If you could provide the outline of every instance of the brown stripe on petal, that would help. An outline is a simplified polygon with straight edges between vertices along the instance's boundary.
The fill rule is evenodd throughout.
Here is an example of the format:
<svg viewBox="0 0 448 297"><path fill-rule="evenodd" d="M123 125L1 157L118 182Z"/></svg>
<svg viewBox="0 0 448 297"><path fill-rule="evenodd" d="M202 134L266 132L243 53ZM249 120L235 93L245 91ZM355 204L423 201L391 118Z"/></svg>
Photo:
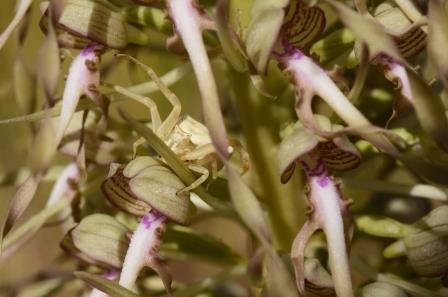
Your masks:
<svg viewBox="0 0 448 297"><path fill-rule="evenodd" d="M120 168L113 176L105 181L102 186L102 190L104 194L110 203L116 207L122 210L135 215L141 216L147 213L151 208L148 204L142 201L137 199L132 193L129 187L129 179L124 176Z"/></svg>
<svg viewBox="0 0 448 297"><path fill-rule="evenodd" d="M387 2L384 2L377 7L377 10L374 14L376 19L393 34L393 38L402 56L406 58L418 54L426 45L426 33L419 28L409 28L412 26L412 22L407 17L401 10L401 9Z"/></svg>
<svg viewBox="0 0 448 297"><path fill-rule="evenodd" d="M360 157L349 151L345 151L332 142L327 142L319 144L318 149L326 166L331 170L342 171L349 170L355 168L359 165L360 161Z"/></svg>
<svg viewBox="0 0 448 297"><path fill-rule="evenodd" d="M415 28L404 34L400 37L397 46L403 57L410 57L415 55L425 48L426 44L426 34L419 28Z"/></svg>
<svg viewBox="0 0 448 297"><path fill-rule="evenodd" d="M323 288L312 284L308 282L306 282L306 291L315 295L323 297L332 297L336 296L335 293L334 289L330 288Z"/></svg>
<svg viewBox="0 0 448 297"><path fill-rule="evenodd" d="M86 0L68 0L58 21L58 25L74 35L89 39L111 48L121 49L125 47L127 43L127 38L126 33L124 16L105 4Z"/></svg>
<svg viewBox="0 0 448 297"><path fill-rule="evenodd" d="M315 40L316 40L323 30L325 26L325 16L323 11L318 6L309 6L298 0L293 0L288 7L282 28L282 34L284 39L297 48L303 48L308 46Z"/></svg>

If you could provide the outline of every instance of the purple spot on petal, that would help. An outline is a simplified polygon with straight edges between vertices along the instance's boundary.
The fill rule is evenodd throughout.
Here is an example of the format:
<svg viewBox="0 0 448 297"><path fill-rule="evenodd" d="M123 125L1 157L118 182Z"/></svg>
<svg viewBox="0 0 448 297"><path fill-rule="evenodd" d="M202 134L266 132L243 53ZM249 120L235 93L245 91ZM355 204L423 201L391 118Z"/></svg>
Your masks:
<svg viewBox="0 0 448 297"><path fill-rule="evenodd" d="M145 225L146 228L150 228L149 227L151 223L149 217L146 215L145 214L142 218L140 223L144 225Z"/></svg>
<svg viewBox="0 0 448 297"><path fill-rule="evenodd" d="M273 55L280 60L286 63L285 61L301 59L304 55L300 50L292 45L286 40L282 40L283 50L283 52L273 52Z"/></svg>
<svg viewBox="0 0 448 297"><path fill-rule="evenodd" d="M81 51L80 55L83 56L87 56L94 52L95 50L100 49L104 46L94 43L92 43L88 45Z"/></svg>
<svg viewBox="0 0 448 297"><path fill-rule="evenodd" d="M151 211L142 217L141 222L145 227L147 229L149 229L153 223L162 218L165 218L165 216L161 213L154 209L151 210Z"/></svg>
<svg viewBox="0 0 448 297"><path fill-rule="evenodd" d="M288 41L284 40L283 41L283 46L285 50L285 54L289 56L289 59L299 59L303 57L304 55L300 50L289 43Z"/></svg>
<svg viewBox="0 0 448 297"><path fill-rule="evenodd" d="M321 177L318 181L319 186L321 187L325 187L329 184L330 180L331 179L327 176L322 176L324 177Z"/></svg>
<svg viewBox="0 0 448 297"><path fill-rule="evenodd" d="M114 280L119 275L119 271L115 270L111 270L107 272L104 275L104 277L110 280Z"/></svg>

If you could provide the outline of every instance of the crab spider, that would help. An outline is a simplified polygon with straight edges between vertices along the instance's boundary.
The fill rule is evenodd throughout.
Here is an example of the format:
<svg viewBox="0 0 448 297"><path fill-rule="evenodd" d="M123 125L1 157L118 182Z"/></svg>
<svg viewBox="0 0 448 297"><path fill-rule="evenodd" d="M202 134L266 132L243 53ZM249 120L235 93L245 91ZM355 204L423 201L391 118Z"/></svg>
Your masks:
<svg viewBox="0 0 448 297"><path fill-rule="evenodd" d="M200 174L199 178L191 184L180 191L179 193L187 192L199 186L207 180L211 171L212 179L216 177L219 166L219 160L207 129L203 124L187 115L181 116L181 104L178 98L160 79L153 69L130 56L121 54L116 56L125 57L143 68L154 82L173 107L166 119L162 121L156 104L151 98L134 93L123 87L119 86L114 86L114 90L119 93L143 104L149 109L152 123L151 128L181 160L188 164L188 168L194 172ZM138 146L145 144L145 139L141 137L133 144L133 157L135 158ZM233 148L229 147L229 153L233 153Z"/></svg>

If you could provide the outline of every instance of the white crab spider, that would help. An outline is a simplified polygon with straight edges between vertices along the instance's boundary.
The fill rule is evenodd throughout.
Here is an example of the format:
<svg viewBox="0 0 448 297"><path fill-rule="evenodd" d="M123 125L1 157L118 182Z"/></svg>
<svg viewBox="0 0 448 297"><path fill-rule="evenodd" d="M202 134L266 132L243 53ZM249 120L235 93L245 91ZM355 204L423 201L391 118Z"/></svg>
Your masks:
<svg viewBox="0 0 448 297"><path fill-rule="evenodd" d="M156 104L151 98L134 93L123 87L115 85L114 90L119 93L143 104L150 109L152 123L151 128L155 133L159 137L166 143L181 160L188 164L188 168L194 172L201 174L201 176L191 184L180 191L179 193L189 191L199 186L207 180L211 172L213 177L215 177L220 165L219 160L214 147L207 128L200 122L187 115L181 117L181 104L177 96L162 82L153 69L134 58L128 55L118 54L117 56L126 57L143 68L159 88L162 93L174 107L164 121L162 121ZM139 145L145 143L145 138L140 138L134 143L133 150L133 155L135 156ZM228 147L229 153L233 153L233 147Z"/></svg>

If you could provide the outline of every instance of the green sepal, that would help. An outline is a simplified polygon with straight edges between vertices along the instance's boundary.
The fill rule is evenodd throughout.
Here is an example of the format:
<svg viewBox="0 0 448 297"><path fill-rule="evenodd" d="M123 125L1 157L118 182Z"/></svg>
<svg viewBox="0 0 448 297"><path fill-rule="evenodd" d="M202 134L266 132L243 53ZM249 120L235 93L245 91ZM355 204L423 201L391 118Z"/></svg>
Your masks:
<svg viewBox="0 0 448 297"><path fill-rule="evenodd" d="M62 243L63 248L86 262L102 267L111 268L121 268L129 244L129 240L127 236L129 229L112 217L104 214L94 214L84 218L79 224L70 231Z"/></svg>
<svg viewBox="0 0 448 297"><path fill-rule="evenodd" d="M190 202L189 198L186 194L182 195L178 194L185 186L183 182L161 161L151 157L138 157L126 165L120 166L115 164L111 166L111 171L108 178L103 184L102 188L103 192L111 203L117 207L125 211L138 216L144 215L152 208L154 208L172 220L178 223L186 224L195 210L194 205Z"/></svg>
<svg viewBox="0 0 448 297"><path fill-rule="evenodd" d="M446 205L435 209L412 226L414 228L413 232L404 237L404 241L408 258L411 264L418 274L425 276L436 276L445 274L448 270L448 206Z"/></svg>
<svg viewBox="0 0 448 297"><path fill-rule="evenodd" d="M112 5L108 5L90 0L67 0L63 11L58 21L58 24L72 34L100 43L110 48L121 49L125 48L127 44L127 40L125 22L125 17L121 12L113 10Z"/></svg>
<svg viewBox="0 0 448 297"><path fill-rule="evenodd" d="M126 8L125 13L126 21L130 23L143 26L152 28L167 35L171 35L173 30L173 26L167 17L166 13L162 10L158 8L152 7L136 6Z"/></svg>

